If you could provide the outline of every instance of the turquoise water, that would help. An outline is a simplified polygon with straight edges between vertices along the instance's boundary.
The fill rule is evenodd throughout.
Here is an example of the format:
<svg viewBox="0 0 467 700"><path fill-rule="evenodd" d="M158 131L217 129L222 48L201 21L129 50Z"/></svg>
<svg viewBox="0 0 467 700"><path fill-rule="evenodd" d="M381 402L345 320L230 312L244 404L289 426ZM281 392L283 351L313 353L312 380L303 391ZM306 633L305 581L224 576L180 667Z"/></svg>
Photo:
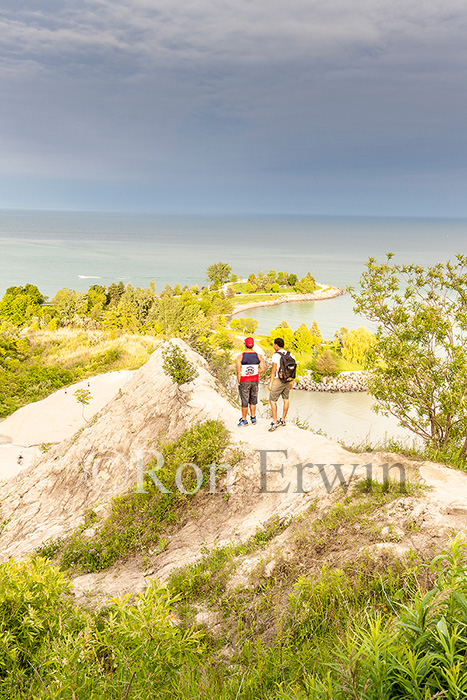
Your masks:
<svg viewBox="0 0 467 700"><path fill-rule="evenodd" d="M315 431L320 431L332 439L343 441L347 447L384 444L387 438L395 439L409 447L422 444L410 431L399 426L397 421L393 416L388 417L376 414L372 409L374 401L366 392L354 393L324 393L292 390L290 397L290 407L288 417L290 421L299 420L299 425L304 425ZM264 419L270 421L269 415L266 408L260 404L258 414ZM260 398L267 399L268 395L266 386L260 386ZM279 413L281 408L279 404Z"/></svg>
<svg viewBox="0 0 467 700"><path fill-rule="evenodd" d="M238 313L233 317L249 317L258 321L257 332L261 334L269 334L270 330L278 325L282 320L286 320L291 328L295 331L303 322L309 327L315 319L325 339L332 339L336 330L345 327L350 330L362 326L374 331L375 326L363 317L354 314L353 309L354 303L349 293L335 298L313 302L292 302L273 306L248 309Z"/></svg>

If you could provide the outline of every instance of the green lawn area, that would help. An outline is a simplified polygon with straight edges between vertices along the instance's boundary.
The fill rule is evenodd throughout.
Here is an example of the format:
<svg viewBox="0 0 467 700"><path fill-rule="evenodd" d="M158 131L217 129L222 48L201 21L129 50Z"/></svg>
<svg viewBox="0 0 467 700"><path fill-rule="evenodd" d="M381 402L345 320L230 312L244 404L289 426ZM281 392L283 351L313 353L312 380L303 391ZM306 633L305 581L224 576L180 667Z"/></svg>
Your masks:
<svg viewBox="0 0 467 700"><path fill-rule="evenodd" d="M248 294L248 296L254 296L257 294L276 294L291 293L295 292L294 287L289 286L282 288L277 292L263 292ZM247 289L248 283L235 283L229 286L236 292L238 291L242 293L247 293Z"/></svg>
<svg viewBox="0 0 467 700"><path fill-rule="evenodd" d="M298 295L298 293L294 292L293 288L289 288L286 290L282 290L281 293L276 293L278 294L272 292L268 293L252 293L237 295L231 298L234 304L240 304L240 305L258 301L268 301L285 293L289 294L293 293Z"/></svg>
<svg viewBox="0 0 467 700"><path fill-rule="evenodd" d="M357 363L346 360L342 358L338 358L338 369L340 372L343 371L359 371L363 370L363 367Z"/></svg>

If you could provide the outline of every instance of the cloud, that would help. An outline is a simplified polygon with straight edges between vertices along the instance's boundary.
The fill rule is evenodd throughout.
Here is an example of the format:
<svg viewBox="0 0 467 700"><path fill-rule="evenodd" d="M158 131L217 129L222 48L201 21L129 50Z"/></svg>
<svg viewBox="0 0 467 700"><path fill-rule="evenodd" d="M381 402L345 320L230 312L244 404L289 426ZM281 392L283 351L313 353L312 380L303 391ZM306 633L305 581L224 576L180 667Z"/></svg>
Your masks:
<svg viewBox="0 0 467 700"><path fill-rule="evenodd" d="M225 183L226 188L242 183L256 184L266 179L277 186L295 187L295 175L313 183L323 172L328 177L351 173L357 178L390 177L462 170L467 148L463 134L467 108L465 92L467 7L456 0L362 0L352 3L347 0L288 0L229 0L91 0L5 0L0 22L0 87L4 99L0 127L3 157L0 173L78 179L172 184L181 191L195 181Z"/></svg>
<svg viewBox="0 0 467 700"><path fill-rule="evenodd" d="M180 0L159 0L156 5L152 0L75 0L64 5L42 2L41 9L32 1L20 5L19 9L5 9L1 23L2 48L5 52L16 56L19 61L28 54L45 63L52 57L64 52L66 56L83 56L86 51L94 51L96 55L121 51L131 56L157 63L195 60L204 63L215 60L244 64L275 61L286 62L300 58L329 60L333 64L350 55L378 59L386 53L397 52L406 44L414 49L442 44L454 51L464 45L467 8L457 1L413 2L395 2L391 0L364 0L358 3L336 0L327 3L291 0L287 4L277 0L238 0L234 3L216 0L195 0L188 5Z"/></svg>

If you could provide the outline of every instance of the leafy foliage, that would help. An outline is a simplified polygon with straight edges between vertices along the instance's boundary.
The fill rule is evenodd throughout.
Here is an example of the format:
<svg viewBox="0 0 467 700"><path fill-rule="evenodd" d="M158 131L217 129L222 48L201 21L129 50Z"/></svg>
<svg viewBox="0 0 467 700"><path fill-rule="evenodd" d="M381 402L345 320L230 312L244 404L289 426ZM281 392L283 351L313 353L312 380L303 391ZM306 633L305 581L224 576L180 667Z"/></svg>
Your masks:
<svg viewBox="0 0 467 700"><path fill-rule="evenodd" d="M351 330L346 333L343 339L342 355L345 359L359 363L361 365L365 364L367 355L373 345L375 344L376 340L375 336L369 331L363 327L359 327L358 329Z"/></svg>
<svg viewBox="0 0 467 700"><path fill-rule="evenodd" d="M248 317L242 317L240 318L235 318L231 320L230 325L232 329L240 332L245 335L249 334L251 335L255 333L258 325L258 321Z"/></svg>
<svg viewBox="0 0 467 700"><path fill-rule="evenodd" d="M325 351L316 359L315 366L317 371L320 375L325 376L334 376L337 374L338 368L336 360L334 356L329 351Z"/></svg>
<svg viewBox="0 0 467 700"><path fill-rule="evenodd" d="M114 601L102 611L86 612L72 606L63 596L70 588L69 583L56 568L37 559L26 563L9 562L0 566L1 589L0 594L0 697L21 699L40 698L112 699L142 696L148 693L148 683L157 678L157 687L150 696L160 698L175 697L187 668L196 667L205 651L202 632L194 630L184 630L174 623L173 608L175 601L166 590L153 583L131 603L129 596Z"/></svg>
<svg viewBox="0 0 467 700"><path fill-rule="evenodd" d="M207 279L212 283L218 286L222 286L224 284L230 279L232 270L231 266L226 263L219 262L208 266L206 271Z"/></svg>
<svg viewBox="0 0 467 700"><path fill-rule="evenodd" d="M398 265L391 262L393 255L389 254L385 263L379 263L371 257L360 280L360 292L351 291L356 303L355 310L378 324L377 340L367 355L371 371L368 378L369 390L377 401L377 409L382 413L396 416L400 423L437 449L453 446L460 450L462 455L467 454L467 256L457 255L455 263L448 262L424 269L416 265Z"/></svg>
<svg viewBox="0 0 467 700"><path fill-rule="evenodd" d="M467 630L467 569L465 561L465 546L456 539L451 549L433 560L431 567L438 575L436 586L430 591L416 595L412 604L399 606L397 625L384 624L381 615L370 618L368 629L358 629L348 636L346 645L341 655L340 671L325 682L315 679L312 685L317 698L333 697L337 700L356 700L363 696L369 700L384 698L399 700L420 699L440 697L455 700L465 697L467 692L466 634ZM331 664L331 673L337 670L337 664Z"/></svg>
<svg viewBox="0 0 467 700"><path fill-rule="evenodd" d="M172 343L168 343L162 352L163 360L163 369L166 374L171 377L173 381L179 385L193 381L199 374L194 364L189 361L181 349L176 345Z"/></svg>
<svg viewBox="0 0 467 700"><path fill-rule="evenodd" d="M18 326L22 325L27 322L32 318L43 314L43 310L40 306L44 303L45 299L36 286L31 284L26 284L25 287L9 287L6 292L0 303L0 321L3 320Z"/></svg>
<svg viewBox="0 0 467 700"><path fill-rule="evenodd" d="M32 670L31 661L44 644L45 637L58 631L60 624L60 618L66 608L62 602L62 595L69 591L69 584L61 573L54 567L49 566L44 559L38 558L33 560L27 559L17 563L12 559L0 566L0 679L5 677L8 673L17 673L20 677L31 675Z"/></svg>

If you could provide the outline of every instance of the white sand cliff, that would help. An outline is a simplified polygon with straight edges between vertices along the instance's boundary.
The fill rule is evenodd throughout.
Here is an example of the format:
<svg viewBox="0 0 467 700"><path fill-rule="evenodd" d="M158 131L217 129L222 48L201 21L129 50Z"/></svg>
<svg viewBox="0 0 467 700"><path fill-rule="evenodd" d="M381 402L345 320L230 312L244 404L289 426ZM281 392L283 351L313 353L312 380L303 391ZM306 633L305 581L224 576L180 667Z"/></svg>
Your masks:
<svg viewBox="0 0 467 700"><path fill-rule="evenodd" d="M178 388L162 370L161 349L156 350L146 364L129 379L89 425L72 438L64 440L38 459L36 464L23 470L0 487L0 495L4 527L0 536L1 560L26 555L46 541L81 524L86 510L92 507L102 514L113 495L133 488L137 479L138 454L145 452L146 460L157 448L158 440L174 440L191 425L210 419L221 419L231 431L231 451L240 448L245 457L234 467L232 493L226 500L221 493L203 495L203 513L189 519L161 552L154 552L151 562L151 573L162 582L175 567L197 560L203 548L247 539L256 529L275 516L284 519L305 513L312 503L324 504L334 497L324 488L323 477L316 465L325 465L324 471L335 492L340 488L333 465L340 464L343 477L365 477L371 463L374 477L381 478L384 464L401 463L411 480L420 479L431 488L419 495L404 497L404 517L416 518L424 537L448 537L449 531L463 531L466 525L467 507L467 474L440 465L413 461L388 453L351 453L329 439L291 425L268 433L269 421L261 421L255 426L237 429L239 411L220 391L204 360L182 341L172 341L178 343L200 372L195 382ZM141 589L146 583L142 570L119 564L110 571L78 577L74 584L78 593L100 585L110 594ZM63 395L46 422L65 421ZM260 459L267 460L267 492L261 492ZM29 435L47 442L37 423ZM11 416L9 425L16 426L20 435L21 419ZM411 543L403 539L397 546L407 548ZM397 468L391 471L391 478L398 478ZM303 485L299 489L301 472Z"/></svg>
<svg viewBox="0 0 467 700"><path fill-rule="evenodd" d="M11 478L25 468L31 466L41 453L39 446L49 443L57 443L69 438L78 430L86 425L88 420L105 406L114 397L135 372L131 370L123 370L99 375L82 381L53 393L44 400L28 404L0 422L0 480ZM85 407L77 401L74 392L80 389L88 390L92 398ZM18 462L19 455L23 458Z"/></svg>

